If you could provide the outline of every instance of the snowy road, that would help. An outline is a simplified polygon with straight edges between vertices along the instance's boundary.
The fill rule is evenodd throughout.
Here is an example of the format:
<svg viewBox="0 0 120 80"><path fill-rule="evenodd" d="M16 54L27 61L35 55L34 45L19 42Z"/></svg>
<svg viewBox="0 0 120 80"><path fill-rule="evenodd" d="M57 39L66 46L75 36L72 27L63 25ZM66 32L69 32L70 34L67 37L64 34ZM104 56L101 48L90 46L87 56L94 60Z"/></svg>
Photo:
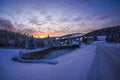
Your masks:
<svg viewBox="0 0 120 80"><path fill-rule="evenodd" d="M120 70L119 62L118 60L115 67L114 67L115 71L109 66L114 63L115 66L114 60L116 63L116 57L111 58L109 57L112 56L117 56L115 55L111 54L110 56L108 53L106 54L99 54L102 53L100 49L102 49L103 51L104 48L102 47L101 46L97 47L97 52L96 49L96 44L94 44L92 45L82 46L82 48L77 49L70 53L55 59L55 60L59 62L58 64L54 65L47 64L41 63L17 63L12 61L11 59L14 55L18 54L19 50L10 49L0 49L0 80L116 80L120 77L115 78L117 77L115 75L119 76L120 75L115 72L118 69L119 70ZM109 79L108 76L111 75L111 76ZM108 47L105 48L105 49L108 49ZM116 70L115 68L117 67L117 69ZM118 59L119 57L119 56L117 57ZM120 47L115 47L118 48ZM110 62L112 63L107 63ZM114 71L114 73L112 72ZM106 76L108 77L105 77Z"/></svg>
<svg viewBox="0 0 120 80"><path fill-rule="evenodd" d="M99 44L96 49L96 54L94 58L92 66L87 76L87 79L85 80L120 80L120 43L119 45L117 44Z"/></svg>

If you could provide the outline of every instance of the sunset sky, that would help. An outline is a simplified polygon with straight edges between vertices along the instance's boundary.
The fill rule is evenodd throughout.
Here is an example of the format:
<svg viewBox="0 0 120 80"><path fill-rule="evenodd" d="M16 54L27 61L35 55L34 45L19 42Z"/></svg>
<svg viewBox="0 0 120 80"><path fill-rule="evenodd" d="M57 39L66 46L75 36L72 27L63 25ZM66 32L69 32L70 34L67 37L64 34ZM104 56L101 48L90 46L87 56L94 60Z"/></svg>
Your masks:
<svg viewBox="0 0 120 80"><path fill-rule="evenodd" d="M35 37L45 37L49 34L51 36L59 36L72 33L86 33L94 30L112 26L119 25L120 25L120 0L0 0L0 28L14 31L23 33L27 33L32 35Z"/></svg>

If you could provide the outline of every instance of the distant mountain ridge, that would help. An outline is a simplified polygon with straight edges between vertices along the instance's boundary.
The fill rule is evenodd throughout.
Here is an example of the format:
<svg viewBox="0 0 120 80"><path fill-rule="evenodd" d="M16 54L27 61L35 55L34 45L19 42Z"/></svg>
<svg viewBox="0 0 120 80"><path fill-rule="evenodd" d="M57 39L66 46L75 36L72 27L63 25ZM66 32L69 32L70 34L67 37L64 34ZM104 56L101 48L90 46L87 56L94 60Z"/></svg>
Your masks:
<svg viewBox="0 0 120 80"><path fill-rule="evenodd" d="M85 36L92 35L100 36L114 33L120 33L120 25L117 26L106 28L101 29L90 32L86 34L85 35Z"/></svg>

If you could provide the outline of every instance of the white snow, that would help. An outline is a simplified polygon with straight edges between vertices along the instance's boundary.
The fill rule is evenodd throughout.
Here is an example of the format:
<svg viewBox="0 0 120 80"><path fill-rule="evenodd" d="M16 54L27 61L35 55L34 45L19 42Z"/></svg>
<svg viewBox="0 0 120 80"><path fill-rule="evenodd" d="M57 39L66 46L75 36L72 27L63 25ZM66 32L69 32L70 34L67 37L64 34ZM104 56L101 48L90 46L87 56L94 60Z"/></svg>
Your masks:
<svg viewBox="0 0 120 80"><path fill-rule="evenodd" d="M95 79L102 80L117 80L117 78L113 72L115 70L112 70L112 64L114 64L113 69L115 69L116 72L117 68L119 71L119 61L117 61L119 57L119 52L118 52L120 49L119 45L113 44L117 46L112 46L112 48L108 47L105 46L105 50L103 45L103 47L102 47L97 43L95 43L91 45L83 45L82 47L75 50L70 53L54 59L52 60L59 61L59 63L55 65L48 64L44 63L25 63L15 62L11 60L12 57L18 54L19 54L20 49L0 49L0 80L97 80ZM100 73L97 73L96 75L96 69L98 69ZM96 45L100 46L98 48L97 46L98 53L96 50ZM97 79L100 77L98 75L100 75L101 79ZM116 73L117 77L118 76L120 75ZM109 79L108 76L109 75L111 76ZM109 44L107 44L105 45L109 46ZM105 52L106 50L107 48L107 53ZM98 77L94 77L97 75ZM109 52L114 51L111 53ZM109 74L107 73L112 72ZM115 54L112 53L116 52L115 53ZM106 71L106 73L103 72ZM114 50L111 49L116 49ZM104 51L105 53L102 52ZM96 63L98 62L99 64ZM102 44L101 42L100 44ZM117 51L116 50L117 47ZM116 55L117 52L117 56ZM110 70L109 68L110 66ZM105 77L106 75L107 77ZM97 54L99 55L96 55ZM107 56L108 55L110 56ZM113 77L114 76L116 77Z"/></svg>
<svg viewBox="0 0 120 80"><path fill-rule="evenodd" d="M78 41L74 41L73 40L72 45L80 45L80 42Z"/></svg>

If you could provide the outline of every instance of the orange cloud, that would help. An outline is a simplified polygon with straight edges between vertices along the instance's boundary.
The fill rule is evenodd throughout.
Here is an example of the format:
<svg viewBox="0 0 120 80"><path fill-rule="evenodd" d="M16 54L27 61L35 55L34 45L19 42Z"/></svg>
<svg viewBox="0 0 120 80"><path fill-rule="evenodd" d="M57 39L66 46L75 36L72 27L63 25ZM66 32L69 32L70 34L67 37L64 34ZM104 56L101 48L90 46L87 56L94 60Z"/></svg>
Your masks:
<svg viewBox="0 0 120 80"><path fill-rule="evenodd" d="M33 36L36 38L44 38L48 36L48 34L43 32L42 33L40 32L35 32L37 33L33 33Z"/></svg>
<svg viewBox="0 0 120 80"><path fill-rule="evenodd" d="M50 34L43 32L36 32L32 34L35 38L43 38L48 37L48 35L51 37L62 36L66 34L61 32L49 33Z"/></svg>

